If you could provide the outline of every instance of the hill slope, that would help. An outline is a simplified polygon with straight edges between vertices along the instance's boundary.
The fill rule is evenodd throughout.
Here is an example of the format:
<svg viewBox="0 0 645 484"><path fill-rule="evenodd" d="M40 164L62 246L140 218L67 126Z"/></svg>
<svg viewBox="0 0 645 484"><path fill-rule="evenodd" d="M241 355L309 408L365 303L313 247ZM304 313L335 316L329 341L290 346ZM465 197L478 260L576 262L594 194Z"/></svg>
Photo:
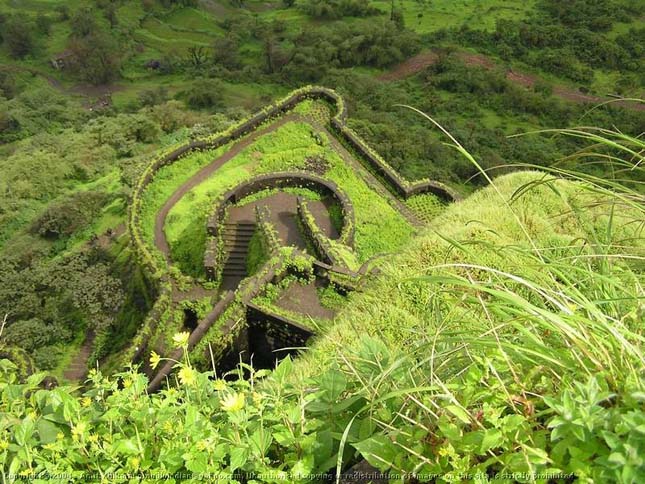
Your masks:
<svg viewBox="0 0 645 484"><path fill-rule="evenodd" d="M210 472L234 483L262 472L261 482L307 482L315 472L332 472L362 458L384 471L417 473L421 482L437 474L441 480L482 472L509 480L540 481L548 475L598 481L636 481L643 475L643 440L639 429L643 422L642 287L642 210L618 197L595 194L583 185L525 172L506 176L449 209L402 253L382 263L382 275L349 302L330 332L294 363L286 358L270 376L263 370L231 384L197 371L184 359L175 388L147 396L145 376L131 370L108 379L92 371L90 387L82 397L71 397L66 389L33 392L44 376L36 375L19 385L8 362L3 362L2 407L4 414L0 458L10 473L59 472L182 473ZM187 342L178 336L175 341L180 348Z"/></svg>

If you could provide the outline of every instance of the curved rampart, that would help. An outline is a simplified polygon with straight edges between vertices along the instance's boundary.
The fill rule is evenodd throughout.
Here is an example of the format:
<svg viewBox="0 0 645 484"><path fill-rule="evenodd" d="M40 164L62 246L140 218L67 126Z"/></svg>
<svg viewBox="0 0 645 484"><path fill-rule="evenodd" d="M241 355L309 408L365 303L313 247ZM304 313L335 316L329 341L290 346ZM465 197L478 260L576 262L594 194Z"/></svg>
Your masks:
<svg viewBox="0 0 645 484"><path fill-rule="evenodd" d="M353 245L355 229L355 222L353 206L350 200L339 188L336 184L321 177L304 172L280 172L256 176L239 184L221 196L213 213L209 218L207 224L207 230L210 235L217 236L227 208L248 196L266 189L297 188L305 188L318 193L322 196L331 196L340 204L343 222L340 232L339 241L348 245Z"/></svg>
<svg viewBox="0 0 645 484"><path fill-rule="evenodd" d="M282 100L266 107L246 120L220 134L187 143L163 152L148 165L134 187L130 206L128 227L136 251L142 262L151 273L161 276L158 272L160 268L145 242L139 225L142 196L148 184L152 181L157 170L196 150L214 149L233 141L249 133L271 118L294 108L298 103L310 98L322 99L336 106L336 112L331 121L332 126L343 138L369 165L374 171L387 181L396 192L404 198L424 192L431 192L445 199L452 201L459 199L458 194L440 182L425 180L410 182L404 179L357 135L346 125L347 109L343 99L333 90L317 86L309 86L294 91ZM349 239L342 242L348 244Z"/></svg>
<svg viewBox="0 0 645 484"><path fill-rule="evenodd" d="M211 246L219 246L220 231L223 226L226 216L229 207L248 196L266 189L283 188L306 188L323 196L331 196L340 205L342 217L342 226L340 230L339 242L352 246L355 232L355 221L353 205L349 199L339 188L335 183L312 174L293 171L295 172L282 172L260 175L252 178L239 184L222 195L216 203L216 207L207 222L206 230L212 241ZM207 275L217 277L219 267L222 263L221 254L213 250L207 250L205 254L204 263Z"/></svg>
<svg viewBox="0 0 645 484"><path fill-rule="evenodd" d="M331 120L332 127L350 147L354 149L373 171L380 175L397 194L404 198L424 192L431 192L446 200L453 201L460 197L448 187L438 182L423 180L412 183L404 179L357 135L346 125L347 109L343 99L333 90L317 86L309 86L294 91L281 100L266 107L251 117L219 134L170 148L162 152L147 165L133 189L129 210L128 229L135 251L144 269L151 275L160 297L136 338L138 344L125 357L140 355L147 344L147 336L151 331L150 325L156 324L151 316L160 312L164 296L172 292L172 284L166 263L152 253L146 242L140 225L143 194L159 169L194 151L221 147L251 132L270 119L292 109L299 103L310 98L322 99L336 106L336 112ZM349 245L353 238L353 223L351 239L348 235L342 242Z"/></svg>

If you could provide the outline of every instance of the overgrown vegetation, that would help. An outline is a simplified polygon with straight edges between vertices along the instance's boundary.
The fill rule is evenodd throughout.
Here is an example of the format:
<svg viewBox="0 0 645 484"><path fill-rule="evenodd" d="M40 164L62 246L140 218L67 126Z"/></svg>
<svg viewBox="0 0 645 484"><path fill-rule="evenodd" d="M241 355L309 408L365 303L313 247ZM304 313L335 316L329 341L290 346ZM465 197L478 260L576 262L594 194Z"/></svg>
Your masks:
<svg viewBox="0 0 645 484"><path fill-rule="evenodd" d="M89 472L109 481L118 475L150 480L153 473L178 473L189 480L202 471L235 482L310 482L314 474L327 473L330 480L363 459L396 482L455 482L470 474L479 482L640 482L645 481L643 307L644 238L642 100L643 86L643 10L639 0L511 1L395 0L287 0L275 3L178 0L0 2L0 457L3 482L67 474L73 480L86 480ZM187 333L209 314L219 295L215 283L202 281L206 218L223 192L255 174L301 168L335 182L355 206L356 250L330 242L347 267L372 269L354 292L341 296L332 285L317 291L321 305L339 312L334 321L306 321L318 334L296 360L286 359L272 372L243 366L237 375L199 371L218 365L210 356L231 343L221 324L245 324L241 292L190 353ZM406 179L438 179L469 197L449 206L430 194L415 195L404 202L388 195L321 128L331 116L329 106L311 99L298 105L292 120L248 145L174 205L164 224L172 262L159 283L134 256L124 225L135 185L155 152L218 132L305 82L333 87L347 101L348 125ZM141 231L152 250L158 213L177 188L232 146L192 153L158 170L140 201ZM269 258L254 237L246 268L257 276L288 267L313 277L312 258L283 248L286 259ZM147 392L148 377L178 347L183 355L160 393ZM267 284L254 302L298 321L298 315L275 304L294 276L277 285ZM74 363L93 369L87 382L64 380ZM342 222L341 207L331 204L328 215L337 232ZM408 209L428 227L412 230ZM315 193L293 188L290 192L320 202ZM139 352L141 366L123 368ZM244 201L262 199L275 192L263 191ZM433 123L408 106L432 115Z"/></svg>

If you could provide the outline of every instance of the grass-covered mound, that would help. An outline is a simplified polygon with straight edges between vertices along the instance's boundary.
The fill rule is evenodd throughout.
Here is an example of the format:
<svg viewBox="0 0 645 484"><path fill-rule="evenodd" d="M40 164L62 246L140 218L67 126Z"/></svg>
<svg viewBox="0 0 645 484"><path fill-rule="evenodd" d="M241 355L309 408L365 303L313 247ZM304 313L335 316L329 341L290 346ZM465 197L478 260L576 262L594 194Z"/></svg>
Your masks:
<svg viewBox="0 0 645 484"><path fill-rule="evenodd" d="M9 473L84 471L107 472L221 472L225 482L240 482L236 472L263 473L252 482L308 482L315 472L334 470L362 457L384 471L419 473L419 481L467 480L466 473L481 482L496 476L499 482L546 480L554 475L573 475L587 482L643 481L645 464L642 332L642 207L626 198L594 192L580 184L551 180L538 173L520 173L495 180L494 185L451 207L402 253L383 262L381 275L350 301L327 334L294 363L286 359L271 376L260 370L252 379L226 383L196 372L186 357L177 375L177 387L147 396L145 376L131 371L106 379L93 372L89 389L82 397L71 397L67 389L37 390L38 375L19 385L5 362L1 385L0 461ZM186 344L187 334L175 337L178 347Z"/></svg>

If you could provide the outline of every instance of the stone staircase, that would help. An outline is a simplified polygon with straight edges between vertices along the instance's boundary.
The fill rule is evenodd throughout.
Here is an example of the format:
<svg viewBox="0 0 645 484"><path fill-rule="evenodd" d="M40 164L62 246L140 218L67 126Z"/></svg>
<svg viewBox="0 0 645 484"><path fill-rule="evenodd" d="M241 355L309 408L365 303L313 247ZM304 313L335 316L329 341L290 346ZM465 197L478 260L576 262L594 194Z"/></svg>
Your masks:
<svg viewBox="0 0 645 484"><path fill-rule="evenodd" d="M226 258L222 273L223 278L231 277L242 278L247 275L247 259L249 244L257 225L253 222L240 222L234 223L226 222L224 226L222 233L224 244L224 251Z"/></svg>

